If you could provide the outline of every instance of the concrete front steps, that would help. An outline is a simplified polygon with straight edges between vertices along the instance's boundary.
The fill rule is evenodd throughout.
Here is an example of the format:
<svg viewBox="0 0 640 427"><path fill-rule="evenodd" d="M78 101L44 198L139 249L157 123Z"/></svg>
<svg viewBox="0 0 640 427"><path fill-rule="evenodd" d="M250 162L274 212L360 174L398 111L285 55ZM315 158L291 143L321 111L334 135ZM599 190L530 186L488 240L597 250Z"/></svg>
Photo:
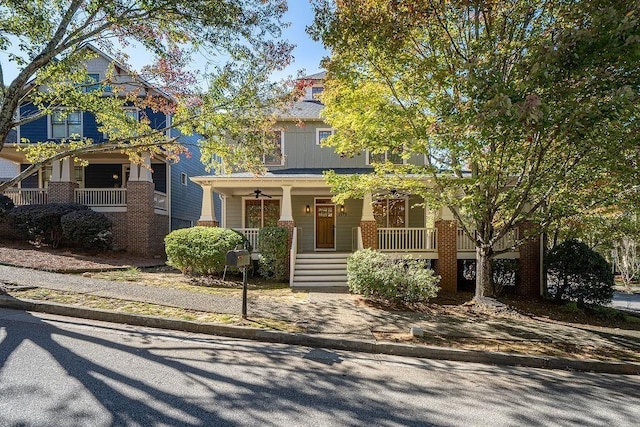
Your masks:
<svg viewBox="0 0 640 427"><path fill-rule="evenodd" d="M321 252L297 254L293 282L290 287L297 289L322 288L329 288L339 290L347 290L347 263L346 259L351 253Z"/></svg>

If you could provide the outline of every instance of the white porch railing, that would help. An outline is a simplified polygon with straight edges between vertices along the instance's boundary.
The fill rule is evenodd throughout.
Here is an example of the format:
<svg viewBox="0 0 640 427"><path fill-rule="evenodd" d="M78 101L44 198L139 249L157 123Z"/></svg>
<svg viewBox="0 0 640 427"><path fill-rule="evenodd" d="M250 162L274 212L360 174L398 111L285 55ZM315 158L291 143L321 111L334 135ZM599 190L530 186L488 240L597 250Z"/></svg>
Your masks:
<svg viewBox="0 0 640 427"><path fill-rule="evenodd" d="M436 229L432 228L378 228L378 249L381 251L391 251L433 252L437 251L437 234Z"/></svg>
<svg viewBox="0 0 640 427"><path fill-rule="evenodd" d="M12 200L15 206L27 205L36 204L46 204L48 197L48 190L43 188L26 189L20 188L9 188L4 191L4 194Z"/></svg>
<svg viewBox="0 0 640 427"><path fill-rule="evenodd" d="M475 252L476 249L474 241L466 235L462 229L457 229L457 252ZM512 246L513 246L519 237L518 230L516 229L511 231L501 238L494 246L494 250L503 250ZM515 251L519 250L516 247Z"/></svg>
<svg viewBox="0 0 640 427"><path fill-rule="evenodd" d="M258 238L259 228L234 228L234 230L243 234L247 239L251 245L253 249L254 253L258 251Z"/></svg>
<svg viewBox="0 0 640 427"><path fill-rule="evenodd" d="M162 192L156 191L154 191L154 209L156 209L164 211L168 211L168 201L167 194Z"/></svg>
<svg viewBox="0 0 640 427"><path fill-rule="evenodd" d="M121 207L127 205L127 189L121 188L88 188L84 189L75 189L75 199L76 203L97 207Z"/></svg>

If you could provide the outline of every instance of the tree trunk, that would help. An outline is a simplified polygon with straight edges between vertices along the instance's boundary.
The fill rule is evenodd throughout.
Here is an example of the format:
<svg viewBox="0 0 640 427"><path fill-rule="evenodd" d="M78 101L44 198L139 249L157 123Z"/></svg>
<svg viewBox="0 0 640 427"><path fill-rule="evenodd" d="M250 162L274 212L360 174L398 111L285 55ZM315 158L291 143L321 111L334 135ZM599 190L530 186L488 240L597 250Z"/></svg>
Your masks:
<svg viewBox="0 0 640 427"><path fill-rule="evenodd" d="M483 245L476 248L476 281L475 300L480 300L485 296L492 295L493 292L491 284L492 280L491 274L492 256L492 248Z"/></svg>

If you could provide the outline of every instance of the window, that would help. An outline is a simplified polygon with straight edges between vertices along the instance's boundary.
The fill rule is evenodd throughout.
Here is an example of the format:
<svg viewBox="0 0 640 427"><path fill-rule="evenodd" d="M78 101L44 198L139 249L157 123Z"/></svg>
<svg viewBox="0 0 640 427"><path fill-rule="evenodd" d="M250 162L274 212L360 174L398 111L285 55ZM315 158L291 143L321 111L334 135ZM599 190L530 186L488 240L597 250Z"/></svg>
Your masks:
<svg viewBox="0 0 640 427"><path fill-rule="evenodd" d="M311 95L313 100L320 100L320 96L324 90L324 87L312 87L311 90Z"/></svg>
<svg viewBox="0 0 640 427"><path fill-rule="evenodd" d="M404 160L401 154L394 151L388 150L382 153L374 153L367 151L367 164L377 163L390 162L394 164L404 164Z"/></svg>
<svg viewBox="0 0 640 427"><path fill-rule="evenodd" d="M103 89L104 92L112 92L110 85L103 85L100 79L100 75L97 73L88 73L85 85L83 87L83 92L91 92Z"/></svg>
<svg viewBox="0 0 640 427"><path fill-rule="evenodd" d="M320 129L320 128L316 130L316 143L317 145L321 145L327 138L335 133L334 129Z"/></svg>
<svg viewBox="0 0 640 427"><path fill-rule="evenodd" d="M181 178L180 178L182 186L187 186L187 174L183 172L182 174L181 172Z"/></svg>
<svg viewBox="0 0 640 427"><path fill-rule="evenodd" d="M125 108L124 111L125 116L136 122L140 121L139 120L139 113L137 109L135 108Z"/></svg>
<svg viewBox="0 0 640 427"><path fill-rule="evenodd" d="M45 167L41 170L42 188L48 188L49 183L52 175L52 166L50 165ZM81 166L74 166L74 179L76 183L78 183L80 188L84 188L84 168Z"/></svg>
<svg viewBox="0 0 640 427"><path fill-rule="evenodd" d="M263 155L263 163L266 165L276 166L274 165L280 166L284 164L284 159L283 155L284 151L283 142L283 136L284 136L282 131L273 131L272 137L273 145L271 150Z"/></svg>
<svg viewBox="0 0 640 427"><path fill-rule="evenodd" d="M406 227L406 217L407 213L406 206L408 201L404 198L389 198L385 199L380 199L375 201L373 205L374 217L379 227L384 228L402 228Z"/></svg>
<svg viewBox="0 0 640 427"><path fill-rule="evenodd" d="M245 210L244 227L249 228L258 228L276 226L280 217L280 200L262 199L247 199L245 202Z"/></svg>
<svg viewBox="0 0 640 427"><path fill-rule="evenodd" d="M53 111L50 117L50 122L51 126L50 131L50 137L56 139L76 137L82 137L82 113L79 111L67 111L59 109Z"/></svg>

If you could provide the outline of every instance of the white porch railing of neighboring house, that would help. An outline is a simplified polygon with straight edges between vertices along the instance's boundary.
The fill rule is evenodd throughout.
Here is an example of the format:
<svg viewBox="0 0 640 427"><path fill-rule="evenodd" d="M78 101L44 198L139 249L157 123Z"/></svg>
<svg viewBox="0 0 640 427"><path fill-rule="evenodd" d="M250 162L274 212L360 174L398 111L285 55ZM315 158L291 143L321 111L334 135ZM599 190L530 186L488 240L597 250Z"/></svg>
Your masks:
<svg viewBox="0 0 640 427"><path fill-rule="evenodd" d="M48 199L48 190L43 188L26 189L20 188L10 188L5 190L4 189L4 194L12 200L15 206L29 205L34 204L46 204Z"/></svg>
<svg viewBox="0 0 640 427"><path fill-rule="evenodd" d="M84 188L75 190L75 199L76 203L94 207L122 207L127 205L127 189L123 188Z"/></svg>
<svg viewBox="0 0 640 427"><path fill-rule="evenodd" d="M154 191L154 209L156 209L162 211L168 211L168 201L167 194L162 192L156 191Z"/></svg>
<svg viewBox="0 0 640 427"><path fill-rule="evenodd" d="M379 251L399 252L405 251L410 252L435 252L437 249L437 232L435 228L378 228L378 247Z"/></svg>
<svg viewBox="0 0 640 427"><path fill-rule="evenodd" d="M290 251L290 272L289 285L293 285L295 270L296 260L298 248L298 232L297 227L294 227L292 231L292 241Z"/></svg>
<svg viewBox="0 0 640 427"><path fill-rule="evenodd" d="M476 249L474 241L466 235L462 229L457 229L457 252L475 252ZM519 238L519 234L517 229L512 230L500 239L494 246L494 250L503 250L507 248L512 247ZM517 248L513 251L517 251Z"/></svg>
<svg viewBox="0 0 640 427"><path fill-rule="evenodd" d="M246 237L250 244L253 249L253 252L258 252L258 238L259 228L234 228L234 230L241 233Z"/></svg>

